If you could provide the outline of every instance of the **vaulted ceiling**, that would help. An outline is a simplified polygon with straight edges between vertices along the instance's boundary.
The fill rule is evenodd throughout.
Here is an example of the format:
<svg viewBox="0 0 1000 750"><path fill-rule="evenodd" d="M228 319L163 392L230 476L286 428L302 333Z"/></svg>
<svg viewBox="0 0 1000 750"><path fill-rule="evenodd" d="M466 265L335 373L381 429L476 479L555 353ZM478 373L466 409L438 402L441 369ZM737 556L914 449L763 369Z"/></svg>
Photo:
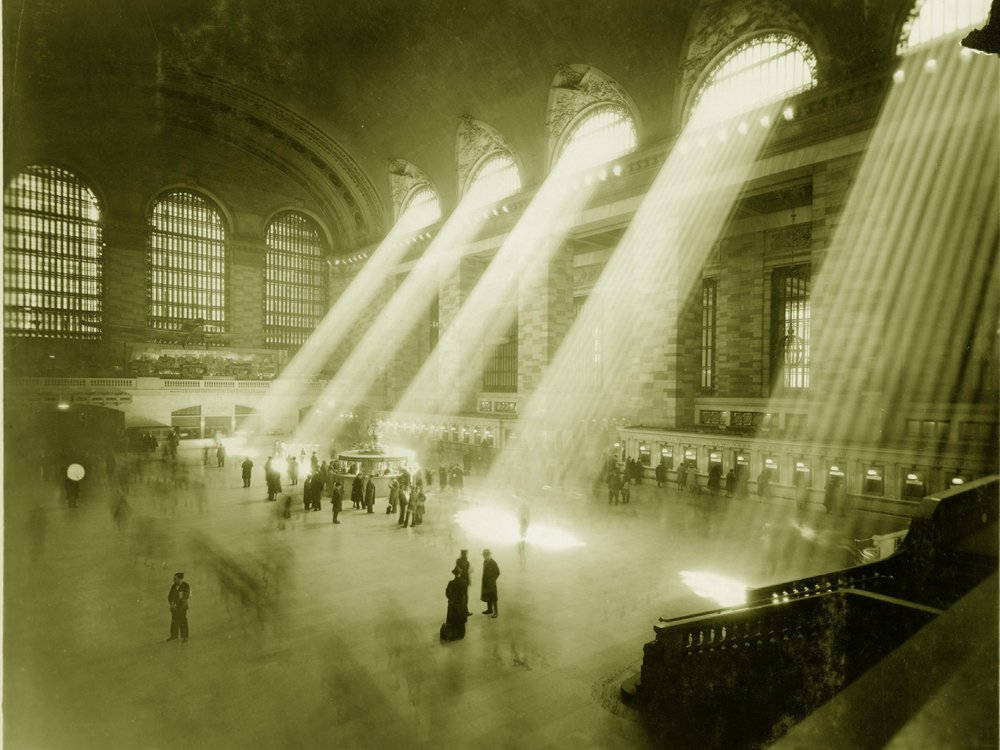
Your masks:
<svg viewBox="0 0 1000 750"><path fill-rule="evenodd" d="M405 158L427 172L448 203L456 191L455 138L460 115L471 115L502 132L525 165L545 163L547 95L558 64L583 63L595 66L617 80L639 106L645 141L666 137L672 129L683 45L699 0L465 0L293 0L8 0L4 5L5 118L10 125L10 107L70 87L89 91L95 107L122 83L110 71L128 71L130 85L161 84L165 69L210 75L247 88L297 112L337 142L359 163L386 202L388 198L387 164L390 158ZM826 39L865 47L875 36L864 31L872 13L869 0L834 0L819 5L805 0L789 0L802 17L825 27ZM757 4L743 0L749 14Z"/></svg>

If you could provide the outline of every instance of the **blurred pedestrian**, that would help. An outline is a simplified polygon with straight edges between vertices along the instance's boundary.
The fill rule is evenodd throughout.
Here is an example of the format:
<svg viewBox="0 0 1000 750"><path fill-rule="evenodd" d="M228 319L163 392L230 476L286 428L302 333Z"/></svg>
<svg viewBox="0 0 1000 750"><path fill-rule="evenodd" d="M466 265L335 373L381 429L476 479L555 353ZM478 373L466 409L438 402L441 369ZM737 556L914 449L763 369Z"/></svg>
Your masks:
<svg viewBox="0 0 1000 750"><path fill-rule="evenodd" d="M183 572L177 572L174 576L173 583L168 594L168 602L171 613L170 636L167 640L176 640L180 636L182 642L187 642L189 635L189 631L187 618L188 602L190 595L190 585L183 580L184 576Z"/></svg>

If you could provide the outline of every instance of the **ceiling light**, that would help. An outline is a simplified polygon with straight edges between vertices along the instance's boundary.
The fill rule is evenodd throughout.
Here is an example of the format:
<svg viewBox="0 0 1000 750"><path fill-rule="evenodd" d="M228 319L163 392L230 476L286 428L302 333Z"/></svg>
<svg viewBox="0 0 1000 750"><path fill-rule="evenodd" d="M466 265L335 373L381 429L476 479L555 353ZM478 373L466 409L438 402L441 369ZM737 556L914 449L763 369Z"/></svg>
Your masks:
<svg viewBox="0 0 1000 750"><path fill-rule="evenodd" d="M788 106L783 109L782 115L786 121L790 121L794 118L795 114L794 107Z"/></svg>
<svg viewBox="0 0 1000 750"><path fill-rule="evenodd" d="M936 70L937 66L937 62L935 58L929 58L924 64L925 71L932 72Z"/></svg>
<svg viewBox="0 0 1000 750"><path fill-rule="evenodd" d="M901 68L894 72L893 77L894 82L898 83L902 83L905 78L905 71Z"/></svg>
<svg viewBox="0 0 1000 750"><path fill-rule="evenodd" d="M769 115L765 115L760 118L760 125L765 128L770 127L771 123L771 119Z"/></svg>
<svg viewBox="0 0 1000 750"><path fill-rule="evenodd" d="M737 127L737 131L742 135L746 135L749 129L747 124L745 121L741 121Z"/></svg>

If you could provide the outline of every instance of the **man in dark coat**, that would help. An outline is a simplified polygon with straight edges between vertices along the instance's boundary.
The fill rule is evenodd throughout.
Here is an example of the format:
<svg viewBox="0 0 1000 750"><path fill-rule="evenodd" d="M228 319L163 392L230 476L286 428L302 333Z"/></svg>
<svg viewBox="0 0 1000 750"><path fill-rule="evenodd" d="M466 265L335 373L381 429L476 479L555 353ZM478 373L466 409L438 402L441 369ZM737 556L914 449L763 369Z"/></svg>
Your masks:
<svg viewBox="0 0 1000 750"><path fill-rule="evenodd" d="M487 608L482 614L488 614L495 618L498 616L498 604L497 581L500 571L496 561L492 559L490 550L484 549L482 553L484 559L481 586L481 600L486 603Z"/></svg>
<svg viewBox="0 0 1000 750"><path fill-rule="evenodd" d="M281 491L280 474L273 466L273 460L269 457L265 465L265 476L268 495L268 501L275 501L276 495Z"/></svg>
<svg viewBox="0 0 1000 750"><path fill-rule="evenodd" d="M311 473L316 474L319 470L319 460L317 455L314 451L311 455L310 459Z"/></svg>
<svg viewBox="0 0 1000 750"><path fill-rule="evenodd" d="M246 456L241 465L242 473L243 485L244 489L250 487L253 464L253 462L249 456Z"/></svg>
<svg viewBox="0 0 1000 750"><path fill-rule="evenodd" d="M729 497L733 497L736 492L737 480L735 471L732 467L728 472L725 479L725 485L726 495Z"/></svg>
<svg viewBox="0 0 1000 750"><path fill-rule="evenodd" d="M718 495L721 486L722 474L722 469L721 464L714 462L710 464L708 475L707 484L710 494L714 496Z"/></svg>
<svg viewBox="0 0 1000 750"><path fill-rule="evenodd" d="M398 494L398 500L399 512L398 525L406 527L407 522L407 514L409 501L405 489L401 487Z"/></svg>
<svg viewBox="0 0 1000 750"><path fill-rule="evenodd" d="M189 584L183 580L184 574L178 571L174 576L173 583L168 594L168 602L171 613L170 636L167 640L176 640L179 634L182 641L186 642L189 636L187 617L188 601L190 594Z"/></svg>
<svg viewBox="0 0 1000 750"><path fill-rule="evenodd" d="M447 469L443 466L439 466L438 472L439 476L439 485L441 490L443 491L447 489L448 483L448 474Z"/></svg>
<svg viewBox="0 0 1000 750"><path fill-rule="evenodd" d="M339 524L338 516L342 509L343 489L339 480L335 480L331 492L332 502L333 524Z"/></svg>
<svg viewBox="0 0 1000 750"><path fill-rule="evenodd" d="M375 485L373 479L369 476L366 481L364 493L364 504L368 514L374 513L373 512L375 497Z"/></svg>
<svg viewBox="0 0 1000 750"><path fill-rule="evenodd" d="M655 476L658 488L663 486L666 481L666 468L665 464L661 461L655 468Z"/></svg>
<svg viewBox="0 0 1000 750"><path fill-rule="evenodd" d="M363 474L358 474L353 478L351 492L351 498L354 509L360 508L364 497L364 481L365 479Z"/></svg>
<svg viewBox="0 0 1000 750"><path fill-rule="evenodd" d="M457 464L453 466L451 481L461 495L464 485L464 477L462 469Z"/></svg>
<svg viewBox="0 0 1000 750"><path fill-rule="evenodd" d="M468 616L466 607L468 583L462 576L461 570L457 567L452 570L453 578L448 584L445 592L448 603L445 623L441 626L440 637L442 641L460 640L464 638L466 621Z"/></svg>
<svg viewBox="0 0 1000 750"><path fill-rule="evenodd" d="M388 506L387 504L386 514L391 514L395 513L399 494L399 484L397 479L393 478L390 482L389 489Z"/></svg>

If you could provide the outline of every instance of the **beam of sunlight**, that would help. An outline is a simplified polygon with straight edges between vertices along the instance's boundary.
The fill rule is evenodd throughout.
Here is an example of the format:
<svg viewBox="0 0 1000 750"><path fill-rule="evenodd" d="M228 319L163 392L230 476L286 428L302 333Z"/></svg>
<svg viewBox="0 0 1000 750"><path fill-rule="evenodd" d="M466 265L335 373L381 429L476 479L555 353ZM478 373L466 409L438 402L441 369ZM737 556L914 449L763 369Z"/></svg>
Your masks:
<svg viewBox="0 0 1000 750"><path fill-rule="evenodd" d="M521 541L520 528L518 518L513 514L500 508L488 506L460 510L454 514L454 519L460 528L471 537L496 546L513 545ZM541 548L558 550L575 548L585 546L585 542L568 530L555 525L540 523L530 525L525 540L528 544Z"/></svg>
<svg viewBox="0 0 1000 750"><path fill-rule="evenodd" d="M611 165L597 172L593 180L573 174L573 161L560 160L542 185L461 306L456 316L442 333L438 343L396 404L392 418L412 412L430 409L441 415L456 409L481 380L482 373L477 360L468 355L479 342L495 340L506 332L514 318L519 290L530 288L543 276L548 264L560 249L580 210L594 192ZM438 390L439 382L447 389L447 399Z"/></svg>
<svg viewBox="0 0 1000 750"><path fill-rule="evenodd" d="M476 207L469 201L463 200L446 220L436 235L325 388L312 409L296 430L293 441L309 441L318 436L327 436L336 431L339 420L337 415L348 412L364 398L379 373L393 358L397 349L420 319L437 290L439 275L449 273L460 262L462 246L476 233L483 219L474 213Z"/></svg>
<svg viewBox="0 0 1000 750"><path fill-rule="evenodd" d="M404 238L417 228L405 212L373 252L309 337L283 369L280 375L271 383L258 408L257 413L247 426L245 432L267 433L289 410L293 410L296 399L306 386L306 381L316 376L332 355L345 340L388 279L409 248Z"/></svg>
<svg viewBox="0 0 1000 750"><path fill-rule="evenodd" d="M698 596L710 599L723 607L732 607L746 604L748 587L745 583L716 573L705 571L690 571L684 570L679 573L680 578L689 589Z"/></svg>
<svg viewBox="0 0 1000 750"><path fill-rule="evenodd" d="M768 124L780 106L779 102L739 121L757 123L741 129L734 121L728 124L730 138L709 138L703 131L682 133L541 380L538 388L523 407L516 442L507 446L491 470L492 481L521 485L527 476L536 482L561 483L569 475L589 477L601 468L606 435L594 426L615 415L640 413L642 400L660 396L668 409L676 408L666 387L656 393L655 372L666 366L649 357L665 357L671 341L676 341L678 316L769 132ZM600 330L601 363L594 364L594 330ZM649 341L663 341L662 346L650 346Z"/></svg>

